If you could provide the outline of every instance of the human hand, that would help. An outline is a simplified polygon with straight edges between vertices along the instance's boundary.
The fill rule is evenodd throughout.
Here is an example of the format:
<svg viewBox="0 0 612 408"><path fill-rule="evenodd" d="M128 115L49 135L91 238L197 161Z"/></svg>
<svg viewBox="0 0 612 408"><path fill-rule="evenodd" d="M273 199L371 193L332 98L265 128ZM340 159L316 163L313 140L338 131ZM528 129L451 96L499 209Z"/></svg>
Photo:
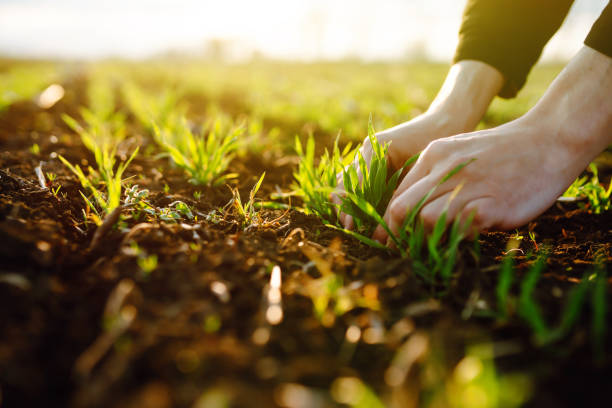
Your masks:
<svg viewBox="0 0 612 408"><path fill-rule="evenodd" d="M608 103L612 90L612 58L584 46L554 82L536 106L521 118L493 129L443 138L430 143L402 181L391 199L383 218L395 235L401 226L406 214L436 185L436 190L421 207L420 216L426 228L431 229L442 213L447 210L446 222L460 216L465 221L473 213L472 230L484 230L490 228L511 229L522 225L544 212L584 169L596 155L612 142L612 135L609 130L612 123L612 104ZM386 242L389 234L379 225L372 237L380 242ZM440 185L442 178L457 166L473 160L450 179Z"/></svg>
<svg viewBox="0 0 612 408"><path fill-rule="evenodd" d="M434 114L428 112L408 122L376 134L377 141L382 145L389 143L387 157L390 168L390 174L403 167L407 160L424 149L434 139L459 133L458 127L452 125L452 121L441 113L440 111ZM366 136L359 151L368 167L370 166L373 155L373 149L370 139ZM341 206L341 197L344 191L343 173L338 173L337 178L337 192L331 195L331 201ZM349 215L340 212L339 219L343 226L348 229L353 229L353 218ZM354 166L361 182L362 174L357 156L350 166Z"/></svg>
<svg viewBox="0 0 612 408"><path fill-rule="evenodd" d="M458 216L464 224L471 218L470 233L494 227L506 230L521 226L549 208L591 160L575 154L556 138L555 132L540 122L524 120L514 122L489 130L458 135L437 140L429 144L398 187L388 206L383 218L393 233L398 233L408 212L431 190L436 189L422 205L419 216L426 230L432 230L440 216L446 211L446 223L450 222ZM387 243L388 233L379 225L372 238L382 243ZM447 181L441 182L446 175L463 163L469 163Z"/></svg>

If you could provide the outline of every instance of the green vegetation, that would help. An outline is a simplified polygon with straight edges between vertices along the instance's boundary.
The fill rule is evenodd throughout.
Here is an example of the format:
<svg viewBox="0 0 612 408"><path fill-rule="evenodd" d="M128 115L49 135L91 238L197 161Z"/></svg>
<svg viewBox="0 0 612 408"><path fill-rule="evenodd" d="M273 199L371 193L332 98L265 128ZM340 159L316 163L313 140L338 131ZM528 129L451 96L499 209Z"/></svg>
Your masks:
<svg viewBox="0 0 612 408"><path fill-rule="evenodd" d="M596 259L594 268L584 274L580 282L570 289L565 299L565 303L557 326L548 323L535 296L537 285L547 264L548 255L545 250L537 256L520 281L518 299L512 298L510 293L516 274L513 265L513 251L508 251L501 265L496 292L499 318L507 319L516 309L516 315L528 325L532 332L536 343L541 346L552 344L567 336L578 322L583 309L587 304L587 297L590 292L591 297L592 329L594 349L601 356L605 331L605 319L607 304L607 295L606 290L607 274L605 266L600 259Z"/></svg>
<svg viewBox="0 0 612 408"><path fill-rule="evenodd" d="M78 178L82 186L90 192L93 196L94 202L98 205L94 205L90 199L81 193L89 209L93 210L95 214L94 221L97 225L101 224L101 213L98 208L105 214L109 214L120 205L122 193L122 177L124 172L129 164L137 154L138 150L137 148L126 161L120 163L115 171L115 151L101 148L95 144L94 152L98 166L98 172L89 166L89 177L85 175L83 171L78 164L74 165L60 155L59 158ZM98 188L99 183L105 187L105 191Z"/></svg>
<svg viewBox="0 0 612 408"><path fill-rule="evenodd" d="M237 175L225 172L237 148L238 138L245 130L240 126L228 131L223 129L220 121L215 121L206 134L206 128L202 129L202 134L198 136L193 133L185 117L171 119L166 124L155 125L156 140L167 152L169 156L177 166L183 169L190 177L189 181L194 184L218 186Z"/></svg>
<svg viewBox="0 0 612 408"><path fill-rule="evenodd" d="M82 185L81 195L86 204L82 222L74 222L80 233L90 225L112 224L129 239L121 242L116 260L129 255L129 272L118 267L119 277L145 281L137 287L151 300L151 286L163 291L166 272L176 269L170 284L181 281L185 309L189 309L192 300L204 306L210 280L228 281L232 302L247 292L225 270L247 271L239 279L260 279L272 265L282 264L282 294L286 318L279 330L261 321L248 322L263 327L244 352L260 346L262 353L252 360L257 374L271 385L279 362L264 344L296 346L290 334L293 315L305 304L308 323L304 339L318 339L317 348L333 344L333 355L344 365L325 390L288 383L276 387L310 396L303 401L331 401L351 407L383 406L406 390L426 390L416 406L522 406L532 392L530 376L495 372L496 352L515 351L504 342L494 354L492 342L467 347L463 356L435 342L436 332L447 333L435 316L458 318L457 303L474 304L474 315L486 318L459 328L497 330L487 326L509 326L523 347L527 341L556 352L561 342L580 335L590 342L597 358L603 361L607 331L608 277L603 258L590 267L577 265L569 280L546 286L550 237L531 226L517 230L504 254L498 240L485 236L486 263L480 261L477 237L471 258L464 256L473 249L466 241L473 218L448 220L447 209L462 185L453 190L445 210L429 231L418 214L438 187L471 164L471 160L458 165L408 211L403 224L394 234L382 217L401 176L419 157L415 155L399 169L390 170L387 154L390 144L379 143L374 130L407 120L425 109L447 69L446 65L314 64L255 63L220 66L187 62L180 69L156 60L146 64L110 63L97 66L87 86L88 106L79 110L80 118L62 117L94 157L89 166L68 153L58 157ZM596 214L610 210L612 188L601 184L596 166L590 166L591 175L578 178L563 196L581 198L578 204ZM496 101L479 127L496 125L523 112L541 94L530 87L515 102ZM227 336L232 310L195 306L192 318L202 319L202 336ZM372 350L389 364L384 384L359 372L362 355ZM74 190L66 182L66 170L46 174L54 206ZM37 161L46 159L50 143L38 136L27 142ZM362 139L366 124L372 155L367 164L355 141ZM379 224L389 233L388 247L370 238ZM340 212L352 216L355 229L346 231L339 221ZM159 232L154 241L142 240L145 250L135 242L151 229ZM61 154L70 146L68 137L57 132ZM372 251L330 229L337 230L381 251ZM321 225L291 209L317 216L327 227ZM140 158L131 167L135 175L126 180L125 173L138 153ZM535 73L544 77L557 69L544 67ZM523 325L533 337L525 336L516 326ZM365 260L364 248L378 256ZM198 284L190 288L192 276L199 276ZM175 239L183 246L159 249L174 244ZM294 141L295 154L287 153ZM210 358L202 353L202 365ZM330 201L337 194L340 204Z"/></svg>
<svg viewBox="0 0 612 408"><path fill-rule="evenodd" d="M576 179L563 195L563 197L573 197L584 198L588 201L589 209L599 215L601 212L610 210L612 206L612 183L610 183L607 189L602 185L600 183L597 166L593 163L591 163L588 168L592 174L590 178L586 175ZM584 204L580 203L582 206L584 209Z"/></svg>
<svg viewBox="0 0 612 408"><path fill-rule="evenodd" d="M15 66L0 73L0 113L14 102L27 99L32 98L53 82L57 77L56 69L52 65L46 64L28 64L28 66Z"/></svg>
<svg viewBox="0 0 612 408"><path fill-rule="evenodd" d="M233 197L229 204L236 210L238 217L241 221L242 227L245 228L257 222L257 213L255 207L255 196L260 188L265 176L265 171L260 177L256 184L254 185L249 194L249 200L243 204L237 188L232 189L232 193Z"/></svg>
<svg viewBox="0 0 612 408"><path fill-rule="evenodd" d="M338 146L338 138L336 138L331 155L327 149L316 165L315 158L315 142L311 133L308 138L304 150L298 136L295 140L295 150L299 158L298 166L294 174L295 181L292 185L292 194L300 198L304 204L303 210L308 213L312 213L318 216L325 222L334 225L338 225L337 213L338 208L329 200L337 185L337 174L352 162L355 152L351 147L350 142L342 151Z"/></svg>
<svg viewBox="0 0 612 408"><path fill-rule="evenodd" d="M368 123L368 140L372 148L372 155L369 166L359 150L356 154L359 165L359 175L355 166L348 166L343 171L343 183L345 191L342 195L342 204L339 211L352 216L355 226L356 232L365 236L370 236L379 223L379 219L383 216L389 202L398 184L399 178L404 169L412 164L417 159L418 155L413 157L404 164L404 166L391 175L388 174L389 166L387 155L389 144L381 145L376 138L371 118Z"/></svg>

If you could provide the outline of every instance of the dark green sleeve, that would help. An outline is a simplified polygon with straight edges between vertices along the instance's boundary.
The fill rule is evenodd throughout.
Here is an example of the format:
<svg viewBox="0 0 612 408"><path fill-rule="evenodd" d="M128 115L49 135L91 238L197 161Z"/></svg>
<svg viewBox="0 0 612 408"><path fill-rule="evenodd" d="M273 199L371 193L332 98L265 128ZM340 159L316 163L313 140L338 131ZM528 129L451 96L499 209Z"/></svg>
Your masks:
<svg viewBox="0 0 612 408"><path fill-rule="evenodd" d="M544 46L561 25L574 0L468 0L464 13L459 35L459 44L455 53L454 62L467 59L482 61L498 69L504 75L505 83L498 96L506 98L514 97L523 86L529 72L540 56Z"/></svg>
<svg viewBox="0 0 612 408"><path fill-rule="evenodd" d="M612 58L612 4L610 1L592 28L584 43L588 46Z"/></svg>

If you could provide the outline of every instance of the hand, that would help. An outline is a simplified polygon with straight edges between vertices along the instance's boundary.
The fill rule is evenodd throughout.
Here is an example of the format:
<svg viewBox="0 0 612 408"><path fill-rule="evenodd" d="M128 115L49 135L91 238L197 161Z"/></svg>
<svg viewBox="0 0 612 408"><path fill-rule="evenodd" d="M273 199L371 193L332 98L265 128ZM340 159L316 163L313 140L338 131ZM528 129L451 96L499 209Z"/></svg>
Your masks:
<svg viewBox="0 0 612 408"><path fill-rule="evenodd" d="M466 60L459 62L452 66L441 89L429 108L427 112L410 121L377 134L378 142L383 143L391 142L388 151L390 165L394 171L402 167L407 160L422 150L433 140L473 130L484 114L492 99L503 86L503 77L496 69L482 62ZM366 137L360 151L369 167L372 155L372 146ZM332 195L331 200L336 204L342 204L339 196L344 188L342 174L338 174L338 187L339 193ZM352 229L353 221L351 217L345 214L339 214L340 221L347 229ZM357 159L352 165L356 168L358 175L362 176Z"/></svg>
<svg viewBox="0 0 612 408"><path fill-rule="evenodd" d="M459 216L464 221L473 213L472 230L484 230L490 228L511 229L522 225L544 212L584 169L593 158L611 142L612 108L608 98L612 91L612 59L585 46L557 79L538 104L527 114L519 119L497 128L440 139L430 143L400 184L391 200L384 217L392 233L397 233L407 213L434 187L439 186L421 208L420 216L426 228L431 229L442 213L447 209L447 223ZM474 159L452 178L438 186L439 182L457 166ZM384 229L379 225L372 237L383 244L389 238Z"/></svg>
<svg viewBox="0 0 612 408"><path fill-rule="evenodd" d="M382 144L389 143L388 156L391 171L393 172L402 167L407 160L417 153L421 152L431 141L437 138L452 135L462 131L451 125L450 120L439 113L425 113L410 121L376 134L378 141ZM373 153L370 141L366 136L359 151L369 167ZM331 200L336 204L341 205L340 197L344 189L342 172L337 175L338 184L337 189L341 192L332 195ZM342 224L346 229L353 229L353 217L340 212L339 217ZM351 165L355 167L361 181L362 176L357 157Z"/></svg>
<svg viewBox="0 0 612 408"><path fill-rule="evenodd" d="M474 160L455 175L439 186L424 204L420 212L420 217L426 229L431 230L442 213L447 210L447 223L458 217L464 222L473 214L471 230L479 231L494 227L506 230L520 226L544 212L581 172L588 163L580 162L561 144L555 143L555 134L539 125L517 121L495 129L459 135L438 140L429 144L413 167L402 181L391 200L384 217L391 231L396 234L401 226L407 213L411 209L456 166ZM384 244L388 237L383 228L379 226L372 237Z"/></svg>

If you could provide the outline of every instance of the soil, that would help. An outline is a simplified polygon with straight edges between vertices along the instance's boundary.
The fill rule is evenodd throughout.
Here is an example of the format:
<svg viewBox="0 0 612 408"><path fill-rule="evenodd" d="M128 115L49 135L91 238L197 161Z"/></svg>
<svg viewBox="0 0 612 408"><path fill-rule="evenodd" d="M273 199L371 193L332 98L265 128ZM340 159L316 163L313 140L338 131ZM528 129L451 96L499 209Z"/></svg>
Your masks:
<svg viewBox="0 0 612 408"><path fill-rule="evenodd" d="M383 251L368 248L353 239L328 228L317 219L294 210L261 210L261 223L245 230L231 213L216 218L212 211L227 204L232 196L228 187L206 188L189 184L181 171L153 155L140 154L125 173L136 184L151 191L150 201L160 208L180 199L192 207L199 218L175 223L129 219L108 232L97 245L91 245L96 228L83 222L83 206L78 181L57 158L57 154L84 166L94 159L61 120L63 112L76 116L83 99L83 77L65 83L66 97L47 111L28 101L16 103L0 114L0 407L184 407L225 406L223 401L238 407L339 405L338 397L328 391L338 377L358 377L378 394L400 406L418 406L435 400L452 378L454 368L472 347L490 345L497 374L519 374L527 377L531 406L586 406L609 396L612 375L612 336L607 336L603 356L596 357L591 342L590 311L584 311L578 324L565 339L551 346L538 348L528 327L515 316L505 321L487 316L482 310L494 308L497 271L512 233L492 232L479 236L480 256L475 256L472 242L463 243L455 275L444 297L412 273L409 262ZM516 260L519 279L532 261L527 254L550 247L547 269L537 287L536 297L548 322L557 322L565 295L593 265L596 252L610 264L612 240L612 212L595 214L572 203L559 203L518 232L524 236ZM234 158L230 170L240 175L235 184L244 198L263 170L267 174L258 197L289 188L296 158L271 151ZM309 292L326 282L330 269L341 278L355 307L343 314L327 312L317 319ZM279 265L282 277L282 322L272 325L267 317L270 272ZM427 347L407 365L406 378L395 387L390 366L404 345L420 341ZM41 162L43 171L58 175L48 187L62 186L58 195L40 185L34 170ZM135 124L125 143L125 150L151 142ZM157 256L157 268L146 274L137 261L144 254ZM348 327L362 336L357 344L346 340ZM34 142L41 148L39 154L30 151ZM528 231L535 232L535 243L528 238Z"/></svg>

